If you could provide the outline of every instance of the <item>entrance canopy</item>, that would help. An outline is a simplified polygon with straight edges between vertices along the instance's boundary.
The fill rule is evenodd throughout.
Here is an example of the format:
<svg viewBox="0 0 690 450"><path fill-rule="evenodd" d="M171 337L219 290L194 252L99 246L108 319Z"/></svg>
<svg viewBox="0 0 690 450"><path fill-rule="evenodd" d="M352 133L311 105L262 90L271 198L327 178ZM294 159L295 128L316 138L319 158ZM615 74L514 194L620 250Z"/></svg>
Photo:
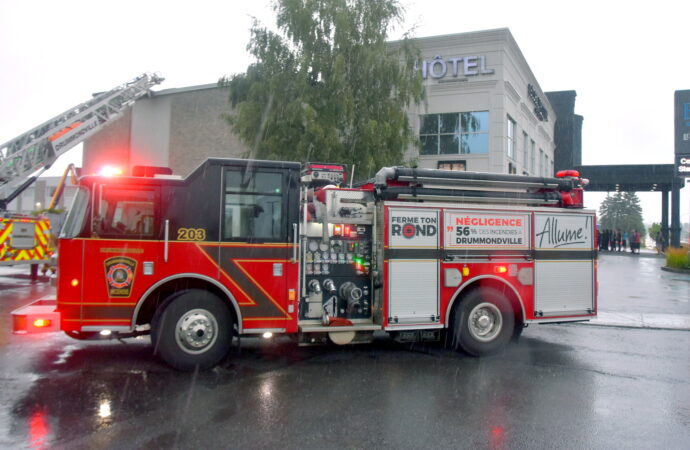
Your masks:
<svg viewBox="0 0 690 450"><path fill-rule="evenodd" d="M670 191L674 188L682 188L684 184L683 180L675 176L674 164L659 164L657 165L594 165L580 166L576 168L582 177L591 180L585 190L594 191L613 192L617 191L626 192L653 192Z"/></svg>
<svg viewBox="0 0 690 450"><path fill-rule="evenodd" d="M684 178L677 177L675 173L675 166L671 164L663 164L659 165L618 165L584 166L576 167L582 177L590 180L585 189L589 191L620 192L660 192L662 196L662 219L661 230L663 247L669 241L673 247L679 247L681 226L680 221L680 190L685 184ZM668 220L669 206L668 195L671 192L671 218L670 229Z"/></svg>

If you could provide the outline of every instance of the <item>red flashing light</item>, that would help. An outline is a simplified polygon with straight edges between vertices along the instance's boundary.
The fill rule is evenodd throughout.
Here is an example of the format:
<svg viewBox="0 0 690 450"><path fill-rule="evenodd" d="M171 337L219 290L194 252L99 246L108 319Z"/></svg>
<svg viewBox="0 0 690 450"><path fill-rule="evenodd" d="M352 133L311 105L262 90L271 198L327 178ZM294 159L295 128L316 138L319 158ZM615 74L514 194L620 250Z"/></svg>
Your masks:
<svg viewBox="0 0 690 450"><path fill-rule="evenodd" d="M577 178L581 177L579 171L575 170L560 170L562 171L558 171L555 175L555 177L560 178L571 177Z"/></svg>
<svg viewBox="0 0 690 450"><path fill-rule="evenodd" d="M79 284L79 280L75 278L71 280L71 286L74 287L78 286Z"/></svg>
<svg viewBox="0 0 690 450"><path fill-rule="evenodd" d="M342 236L342 225L334 225L334 227L333 232L334 236Z"/></svg>
<svg viewBox="0 0 690 450"><path fill-rule="evenodd" d="M50 327L52 324L51 320L46 319L42 319L38 318L40 319L35 319L33 322L33 326L37 328L41 328Z"/></svg>
<svg viewBox="0 0 690 450"><path fill-rule="evenodd" d="M505 266L495 266L494 268L494 272L500 274L506 273L508 270L509 269Z"/></svg>
<svg viewBox="0 0 690 450"><path fill-rule="evenodd" d="M99 175L102 176L106 177L119 176L123 175L123 173L122 169L110 166L105 166L99 171Z"/></svg>

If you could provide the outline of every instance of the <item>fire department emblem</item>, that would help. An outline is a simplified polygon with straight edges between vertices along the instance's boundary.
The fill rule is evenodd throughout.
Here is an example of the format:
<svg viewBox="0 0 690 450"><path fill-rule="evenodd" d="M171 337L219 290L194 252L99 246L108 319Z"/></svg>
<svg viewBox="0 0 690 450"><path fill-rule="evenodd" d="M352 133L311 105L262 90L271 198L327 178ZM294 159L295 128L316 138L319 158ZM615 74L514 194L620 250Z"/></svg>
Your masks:
<svg viewBox="0 0 690 450"><path fill-rule="evenodd" d="M131 258L125 257L113 257L105 260L105 265L106 279L108 287L108 293L110 297L129 297L133 283L136 270L137 261Z"/></svg>

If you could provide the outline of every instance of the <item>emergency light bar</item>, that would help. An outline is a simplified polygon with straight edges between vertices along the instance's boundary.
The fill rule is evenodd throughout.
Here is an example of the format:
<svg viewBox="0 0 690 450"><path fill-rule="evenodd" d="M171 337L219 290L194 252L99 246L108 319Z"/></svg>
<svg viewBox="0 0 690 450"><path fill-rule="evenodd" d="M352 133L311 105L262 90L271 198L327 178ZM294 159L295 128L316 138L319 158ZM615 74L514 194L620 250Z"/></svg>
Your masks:
<svg viewBox="0 0 690 450"><path fill-rule="evenodd" d="M346 174L346 165L342 164L320 163L314 163L310 162L303 165L301 173L302 176L311 176L312 183L316 183L322 185L331 184L340 185L345 183L347 177Z"/></svg>
<svg viewBox="0 0 690 450"><path fill-rule="evenodd" d="M132 171L132 175L136 177L153 177L157 175L173 175L172 169L167 167L153 166L133 166Z"/></svg>

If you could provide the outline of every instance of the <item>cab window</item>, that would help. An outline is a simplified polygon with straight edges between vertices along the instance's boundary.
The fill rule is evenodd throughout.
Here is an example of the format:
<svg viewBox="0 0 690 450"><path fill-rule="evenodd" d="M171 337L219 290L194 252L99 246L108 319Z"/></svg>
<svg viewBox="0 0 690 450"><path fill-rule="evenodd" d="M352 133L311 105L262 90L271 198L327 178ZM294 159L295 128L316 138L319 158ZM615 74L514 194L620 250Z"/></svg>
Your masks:
<svg viewBox="0 0 690 450"><path fill-rule="evenodd" d="M155 192L151 190L141 190L110 188L102 185L99 190L98 206L92 222L92 234L100 237L123 238L155 238Z"/></svg>
<svg viewBox="0 0 690 450"><path fill-rule="evenodd" d="M269 170L234 168L226 171L225 176L224 210L223 215L223 240L247 240L276 241L285 239L284 233L283 202L284 180L283 172Z"/></svg>

